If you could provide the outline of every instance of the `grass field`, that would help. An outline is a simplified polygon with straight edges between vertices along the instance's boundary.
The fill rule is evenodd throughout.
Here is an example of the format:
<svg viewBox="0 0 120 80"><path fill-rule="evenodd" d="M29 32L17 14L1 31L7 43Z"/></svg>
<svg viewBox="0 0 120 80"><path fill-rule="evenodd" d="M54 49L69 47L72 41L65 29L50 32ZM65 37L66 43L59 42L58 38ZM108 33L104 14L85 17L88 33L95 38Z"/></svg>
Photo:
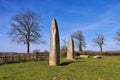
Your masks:
<svg viewBox="0 0 120 80"><path fill-rule="evenodd" d="M104 59L95 59L91 58L87 59L79 59L79 58L73 61L69 61L64 58L61 59L61 65L59 66L48 66L48 61L31 61L18 63L4 64L0 64L0 80L120 80L120 56L106 56L102 58Z"/></svg>

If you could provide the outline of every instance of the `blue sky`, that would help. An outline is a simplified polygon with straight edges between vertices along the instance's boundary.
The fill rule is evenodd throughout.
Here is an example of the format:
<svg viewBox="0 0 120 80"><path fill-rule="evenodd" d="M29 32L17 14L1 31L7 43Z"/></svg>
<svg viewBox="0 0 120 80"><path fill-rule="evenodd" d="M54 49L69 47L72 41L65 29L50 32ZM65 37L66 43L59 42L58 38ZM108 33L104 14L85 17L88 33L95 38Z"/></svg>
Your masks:
<svg viewBox="0 0 120 80"><path fill-rule="evenodd" d="M0 0L0 51L7 52L26 52L26 46L22 44L11 43L10 38L7 34L10 28L9 27L9 22L11 17L15 15L22 9L31 9L31 10L36 12L37 14L42 16L43 21L42 25L43 27L42 31L43 35L43 39L46 40L46 44L39 44L41 45L36 44L32 44L31 47L31 52L35 49L46 50L44 49L49 50L49 44L50 30L51 22L52 18L56 18L58 23L59 30L61 42L61 46L63 44L62 39L64 39L64 37L67 41L69 38L71 33L75 32L76 30L80 30L82 31L85 38L86 44L87 42L87 48L86 46L85 50L95 50L99 51L99 49L98 47L94 47L92 41L96 36L97 33L103 33L105 37L105 44L107 44L103 47L104 51L111 50L120 50L120 46L116 45L116 43L113 39L115 35L115 33L120 27L120 0Z"/></svg>

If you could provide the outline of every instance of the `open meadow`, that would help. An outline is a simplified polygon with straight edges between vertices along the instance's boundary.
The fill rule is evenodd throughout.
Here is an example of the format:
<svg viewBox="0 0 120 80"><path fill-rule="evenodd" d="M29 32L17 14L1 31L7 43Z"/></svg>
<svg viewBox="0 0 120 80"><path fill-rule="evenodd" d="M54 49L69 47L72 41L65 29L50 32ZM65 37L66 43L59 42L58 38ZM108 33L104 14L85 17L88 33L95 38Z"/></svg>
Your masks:
<svg viewBox="0 0 120 80"><path fill-rule="evenodd" d="M79 57L72 61L66 60L66 58L61 58L61 62L60 66L49 66L48 64L48 60L42 61L31 61L16 63L12 63L4 64L0 63L0 80L120 80L120 56L105 56L101 59L94 59L91 57L88 59L80 59Z"/></svg>

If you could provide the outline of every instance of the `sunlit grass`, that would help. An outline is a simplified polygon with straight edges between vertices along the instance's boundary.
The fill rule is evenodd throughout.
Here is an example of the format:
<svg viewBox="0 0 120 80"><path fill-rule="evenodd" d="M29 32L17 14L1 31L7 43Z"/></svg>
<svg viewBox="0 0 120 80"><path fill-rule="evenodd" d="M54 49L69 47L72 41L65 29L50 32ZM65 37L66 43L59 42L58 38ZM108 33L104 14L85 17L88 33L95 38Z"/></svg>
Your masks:
<svg viewBox="0 0 120 80"><path fill-rule="evenodd" d="M69 61L64 58L61 59L61 65L59 66L50 66L48 65L48 61L33 61L17 63L5 64L0 64L0 80L52 80L53 78L57 80L120 80L120 64L119 59L120 61L120 56L106 56L108 57L103 57L103 59L95 59L91 58L87 59L79 59L79 58L73 61Z"/></svg>

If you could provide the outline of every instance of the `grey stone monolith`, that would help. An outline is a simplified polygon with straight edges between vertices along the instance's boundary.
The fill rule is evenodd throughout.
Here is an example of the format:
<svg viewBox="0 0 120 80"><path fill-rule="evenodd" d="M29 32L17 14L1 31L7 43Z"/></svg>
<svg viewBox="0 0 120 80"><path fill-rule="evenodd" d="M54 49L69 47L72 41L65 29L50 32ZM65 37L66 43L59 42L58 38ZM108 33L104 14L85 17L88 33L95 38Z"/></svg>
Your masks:
<svg viewBox="0 0 120 80"><path fill-rule="evenodd" d="M74 59L74 42L72 38L73 37L70 37L68 45L67 54L67 59L72 60Z"/></svg>
<svg viewBox="0 0 120 80"><path fill-rule="evenodd" d="M56 19L53 19L52 22L51 27L50 40L50 48L49 61L49 65L54 66L56 66L60 64L60 47L59 34L58 27Z"/></svg>

